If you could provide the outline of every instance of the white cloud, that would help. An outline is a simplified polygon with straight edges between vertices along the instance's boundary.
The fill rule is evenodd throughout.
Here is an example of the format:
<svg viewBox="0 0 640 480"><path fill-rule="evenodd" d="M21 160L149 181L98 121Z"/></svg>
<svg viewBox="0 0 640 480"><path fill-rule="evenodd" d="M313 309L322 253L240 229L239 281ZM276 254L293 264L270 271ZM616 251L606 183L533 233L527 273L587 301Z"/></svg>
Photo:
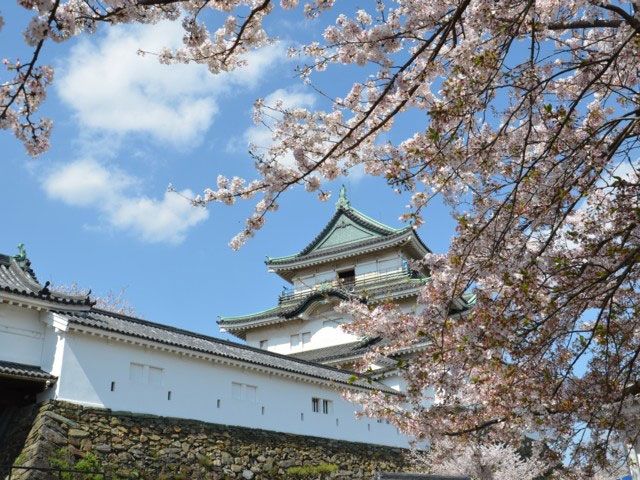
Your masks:
<svg viewBox="0 0 640 480"><path fill-rule="evenodd" d="M116 168L109 169L94 160L86 159L72 162L53 172L44 179L43 186L49 197L60 200L69 205L96 208L108 224L118 229L129 231L145 242L178 244L184 240L188 229L206 219L210 213L205 209L192 206L188 200L175 193L165 192L163 199L153 199L135 194L132 190L136 185L140 184L140 180ZM188 197L192 197L192 191L184 190L181 194Z"/></svg>
<svg viewBox="0 0 640 480"><path fill-rule="evenodd" d="M280 62L286 58L284 46L279 44L247 54L248 65L232 72L214 75L201 65L161 65L155 56L142 57L136 54L138 48L156 53L164 46L178 46L184 33L179 22L164 21L155 25L119 26L109 28L106 34L96 41L85 40L73 48L62 69L62 77L56 81L58 94L74 111L76 118L83 127L117 133L147 133L162 141L182 146L198 142L209 128L218 109L217 100L223 93L240 88L253 88Z"/></svg>

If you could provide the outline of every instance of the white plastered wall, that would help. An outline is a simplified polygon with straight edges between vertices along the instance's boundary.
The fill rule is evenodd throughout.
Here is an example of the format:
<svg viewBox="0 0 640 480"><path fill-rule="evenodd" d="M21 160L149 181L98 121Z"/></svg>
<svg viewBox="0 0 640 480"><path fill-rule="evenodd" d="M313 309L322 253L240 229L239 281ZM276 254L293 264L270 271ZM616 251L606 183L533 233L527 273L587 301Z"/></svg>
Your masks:
<svg viewBox="0 0 640 480"><path fill-rule="evenodd" d="M219 363L115 340L73 332L66 332L62 372L59 379L56 399L119 410L194 419L203 421L360 442L406 447L408 442L393 426L370 419L355 420L356 406L343 399L339 391L323 383L310 383L302 380ZM160 383L155 385L130 379L131 362L162 370ZM232 382L258 387L255 401L233 399L232 394ZM312 397L332 401L330 414L312 412Z"/></svg>
<svg viewBox="0 0 640 480"><path fill-rule="evenodd" d="M341 329L340 325L352 321L347 317L334 311L333 304L329 303L322 305L315 305L311 311L305 312L311 319L294 319L275 325L249 330L246 335L246 341L250 346L259 347L262 340L267 340L267 350L279 353L287 354L357 341L359 337L347 333ZM298 346L291 348L291 335L298 335L300 340ZM302 333L310 333L310 339L309 343L302 344Z"/></svg>
<svg viewBox="0 0 640 480"><path fill-rule="evenodd" d="M2 303L0 307L0 360L41 367L42 362L43 344L45 333L45 325L40 319L41 312L34 310Z"/></svg>
<svg viewBox="0 0 640 480"><path fill-rule="evenodd" d="M340 326L352 321L351 317L338 313L334 309L338 299L313 305L303 314L303 318L297 318L273 325L254 328L247 331L245 339L248 345L255 347L260 347L262 341L267 340L267 350L283 354L287 354L316 349L358 341L361 338L344 331ZM406 312L417 311L415 296L396 300L399 307ZM297 347L291 347L291 335L300 335L304 333L310 333L310 342L303 345L301 340Z"/></svg>

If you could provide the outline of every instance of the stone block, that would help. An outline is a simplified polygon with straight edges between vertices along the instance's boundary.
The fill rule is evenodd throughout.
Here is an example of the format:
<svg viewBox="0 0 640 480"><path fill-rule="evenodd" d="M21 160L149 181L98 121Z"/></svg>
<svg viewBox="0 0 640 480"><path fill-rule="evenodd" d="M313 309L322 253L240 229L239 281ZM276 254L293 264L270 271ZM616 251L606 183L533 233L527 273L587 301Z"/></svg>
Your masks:
<svg viewBox="0 0 640 480"><path fill-rule="evenodd" d="M85 438L89 436L89 432L85 430L73 428L68 430L68 436L71 438L76 438L80 439Z"/></svg>
<svg viewBox="0 0 640 480"><path fill-rule="evenodd" d="M255 474L250 470L244 470L242 473L242 477L247 480L252 480Z"/></svg>

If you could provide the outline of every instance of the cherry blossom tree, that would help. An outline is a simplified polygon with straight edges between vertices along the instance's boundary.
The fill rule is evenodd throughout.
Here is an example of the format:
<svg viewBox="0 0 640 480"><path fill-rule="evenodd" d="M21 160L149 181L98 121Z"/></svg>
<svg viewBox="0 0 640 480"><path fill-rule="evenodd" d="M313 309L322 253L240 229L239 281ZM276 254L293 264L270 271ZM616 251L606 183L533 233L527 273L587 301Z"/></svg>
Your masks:
<svg viewBox="0 0 640 480"><path fill-rule="evenodd" d="M552 469L545 462L540 460L537 452L528 458L524 458L515 447L503 444L485 444L478 441L462 445L456 444L450 440L446 440L439 443L426 453L418 450L411 450L410 460L418 470L434 474L465 477L474 480L536 480Z"/></svg>
<svg viewBox="0 0 640 480"><path fill-rule="evenodd" d="M493 442L516 443L523 431L537 432L557 458L566 460L568 471L592 474L609 463L624 460L622 442L635 443L640 436L640 409L631 406L640 390L640 311L638 291L640 251L640 190L637 159L640 128L640 2L636 0L373 0L366 10L338 14L317 41L289 51L301 59L300 75L310 81L324 71L346 65L368 66L350 90L330 96L332 107L324 111L255 102L255 120L272 126L274 145L255 155L256 179L218 177L217 185L193 200L195 204L225 203L259 196L254 213L230 245L237 249L263 225L267 213L277 209L279 196L294 186L302 186L325 201L331 193L321 187L359 165L370 175L381 176L398 192L411 192L410 208L402 217L418 226L436 194L446 201L459 224L448 253L424 258L432 279L420 293L418 313L401 312L389 303L371 308L355 300L340 307L355 318L351 330L362 335L383 335L392 341L370 358L419 341L425 346L403 368L409 387L404 404L379 394L360 398L367 414L387 418L406 433L435 443L442 438L462 439L483 430ZM262 21L275 11L294 16L299 0L182 0L17 0L35 13L23 36L34 52L27 63L5 60L9 79L0 86L0 128L11 130L34 156L47 150L51 121L34 117L54 76L51 68L40 63L44 44L95 31L99 24L152 23L164 19L181 21L185 31L183 47L155 52L162 63L204 63L213 74L234 69L245 61L245 53L273 42ZM302 8L307 18L328 17L339 8L333 0L309 0ZM408 112L423 116L413 130L397 132L393 123ZM215 30L208 30L202 17L212 9L229 15ZM475 306L463 315L451 303L466 293L475 294ZM391 130L404 139L392 144L380 135ZM435 401L426 404L423 391L435 390ZM279 161L290 154L295 163Z"/></svg>
<svg viewBox="0 0 640 480"><path fill-rule="evenodd" d="M51 289L64 294L89 296L94 303L94 307L100 309L119 314L144 318L129 301L125 298L126 288L122 288L117 294L113 290L109 290L105 295L91 295L91 290L86 288L80 287L76 282L69 285L53 285Z"/></svg>
<svg viewBox="0 0 640 480"><path fill-rule="evenodd" d="M466 443L456 443L448 439L440 442L427 452L412 449L407 458L417 470L438 475L458 476L468 478L472 480L535 480L545 478L566 478L566 473L560 466L547 463L543 458L542 450L544 446L538 443L524 442L519 450L511 445L496 443L485 443L482 438L477 437ZM624 476L629 471L625 468L616 468L612 471L602 470L586 478L593 480L616 480ZM529 447L525 448L526 443Z"/></svg>

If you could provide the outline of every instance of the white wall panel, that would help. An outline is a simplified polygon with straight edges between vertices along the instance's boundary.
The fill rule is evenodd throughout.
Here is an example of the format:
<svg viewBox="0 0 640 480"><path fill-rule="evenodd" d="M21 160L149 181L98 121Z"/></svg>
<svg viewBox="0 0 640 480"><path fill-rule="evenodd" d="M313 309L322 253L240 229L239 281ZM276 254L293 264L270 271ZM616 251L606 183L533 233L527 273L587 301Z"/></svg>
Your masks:
<svg viewBox="0 0 640 480"><path fill-rule="evenodd" d="M65 346L64 366L57 397L63 400L95 405L118 410L194 419L203 421L338 439L397 446L407 446L407 441L392 426L369 419L356 420L354 412L357 407L342 398L340 392L326 385L316 384L193 358L119 342L67 332ZM163 368L163 386L130 381L130 362ZM331 412L327 414L312 411L312 397L331 400ZM234 399L233 383L256 387L247 391ZM110 384L115 381L115 390L110 392ZM172 392L170 401L166 394Z"/></svg>
<svg viewBox="0 0 640 480"><path fill-rule="evenodd" d="M40 315L38 311L4 304L0 304L0 360L36 366L41 366L45 326L39 319Z"/></svg>

